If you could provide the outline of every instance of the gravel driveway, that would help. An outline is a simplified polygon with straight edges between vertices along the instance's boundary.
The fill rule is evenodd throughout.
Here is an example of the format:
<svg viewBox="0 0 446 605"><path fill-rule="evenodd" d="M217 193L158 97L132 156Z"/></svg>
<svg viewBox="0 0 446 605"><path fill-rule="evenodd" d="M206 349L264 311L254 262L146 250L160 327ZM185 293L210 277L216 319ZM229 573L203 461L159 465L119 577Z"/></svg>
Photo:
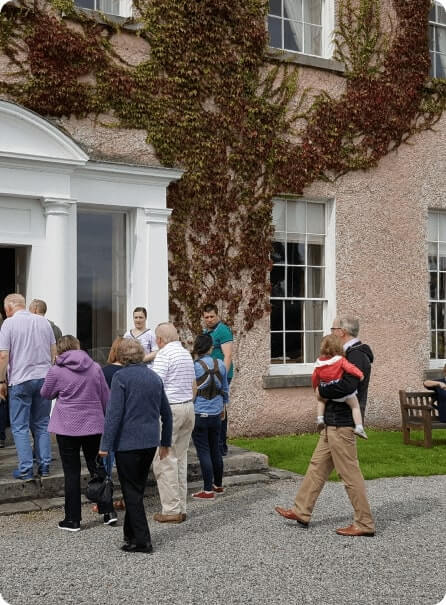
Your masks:
<svg viewBox="0 0 446 605"><path fill-rule="evenodd" d="M161 604L310 604L331 605L370 604L433 605L439 603L446 593L446 475L423 478L403 478L368 481L367 486L378 532L374 538L349 538L337 536L333 530L350 523L350 506L342 486L334 483L327 484L317 504L309 530L280 518L273 510L275 505L291 505L299 479L277 480L269 483L229 488L216 502L190 502L187 521L180 525L161 525L151 522L152 538L155 551L152 555L121 553L122 527L104 527L86 505L83 509L83 531L73 534L58 530L57 523L63 516L61 509L0 518L0 592L10 605L44 605L86 604L90 605ZM147 500L149 515L158 510L159 501L154 497Z"/></svg>

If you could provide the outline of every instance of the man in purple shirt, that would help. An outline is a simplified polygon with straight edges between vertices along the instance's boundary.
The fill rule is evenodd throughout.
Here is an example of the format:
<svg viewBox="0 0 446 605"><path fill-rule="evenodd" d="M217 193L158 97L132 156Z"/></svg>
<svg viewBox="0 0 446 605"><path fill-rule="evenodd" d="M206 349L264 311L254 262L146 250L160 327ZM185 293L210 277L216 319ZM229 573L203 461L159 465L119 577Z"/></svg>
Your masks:
<svg viewBox="0 0 446 605"><path fill-rule="evenodd" d="M3 323L0 332L0 399L5 398L9 387L10 422L18 457L18 468L12 473L15 478L24 481L33 480L33 456L29 433L33 432L35 453L38 464L38 471L41 476L48 476L51 457L51 446L49 434L47 430L51 408L51 401L41 398L40 391L45 377L52 364L56 353L55 338L49 322L43 317L33 314L26 310L25 299L21 294L9 294L4 301L4 307L7 318ZM6 384L6 374L8 379Z"/></svg>

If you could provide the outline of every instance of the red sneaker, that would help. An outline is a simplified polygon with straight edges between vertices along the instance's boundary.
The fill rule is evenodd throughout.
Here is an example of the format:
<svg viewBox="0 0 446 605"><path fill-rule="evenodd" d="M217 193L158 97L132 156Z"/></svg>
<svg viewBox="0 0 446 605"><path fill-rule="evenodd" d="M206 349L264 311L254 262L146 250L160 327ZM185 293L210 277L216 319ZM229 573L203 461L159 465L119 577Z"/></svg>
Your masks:
<svg viewBox="0 0 446 605"><path fill-rule="evenodd" d="M220 487L213 485L213 489L216 495L219 494L223 494L224 492L224 487L220 486Z"/></svg>
<svg viewBox="0 0 446 605"><path fill-rule="evenodd" d="M213 491L212 492L202 491L201 491L191 495L193 496L191 497L198 499L215 499L215 495Z"/></svg>

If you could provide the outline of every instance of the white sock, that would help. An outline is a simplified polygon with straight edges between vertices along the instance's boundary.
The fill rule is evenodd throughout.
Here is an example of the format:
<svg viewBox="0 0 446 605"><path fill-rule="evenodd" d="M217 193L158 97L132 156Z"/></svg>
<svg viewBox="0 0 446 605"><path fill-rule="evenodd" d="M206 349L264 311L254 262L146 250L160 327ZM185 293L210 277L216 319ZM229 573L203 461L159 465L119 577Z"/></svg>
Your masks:
<svg viewBox="0 0 446 605"><path fill-rule="evenodd" d="M324 424L324 417L322 416L317 416L317 423L320 424Z"/></svg>
<svg viewBox="0 0 446 605"><path fill-rule="evenodd" d="M364 431L364 428L362 424L357 424L355 428L356 428L356 430L360 431Z"/></svg>

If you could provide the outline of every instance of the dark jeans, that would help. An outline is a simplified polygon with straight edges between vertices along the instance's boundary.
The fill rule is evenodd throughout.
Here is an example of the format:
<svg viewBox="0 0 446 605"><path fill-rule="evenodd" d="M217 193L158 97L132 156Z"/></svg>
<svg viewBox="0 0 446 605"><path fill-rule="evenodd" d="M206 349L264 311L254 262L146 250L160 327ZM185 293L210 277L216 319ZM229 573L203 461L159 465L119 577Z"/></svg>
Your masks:
<svg viewBox="0 0 446 605"><path fill-rule="evenodd" d="M81 521L81 496L80 479L81 471L80 448L82 449L90 475L92 476L97 472L96 458L98 453L101 438L101 434L85 436L69 436L56 434L65 480L65 519L71 521Z"/></svg>
<svg viewBox="0 0 446 605"><path fill-rule="evenodd" d="M195 426L192 435L193 442L195 446L199 460L204 483L204 491L212 491L214 483L218 487L222 486L223 470L223 461L219 443L219 439L221 426L221 419L219 415L203 417L199 414L195 414Z"/></svg>
<svg viewBox="0 0 446 605"><path fill-rule="evenodd" d="M124 451L116 451L115 455L117 470L126 508L124 522L124 539L132 542L138 545L145 545L151 542L151 538L144 506L144 492L147 481L149 470L156 452L157 448L147 448L147 449Z"/></svg>
<svg viewBox="0 0 446 605"><path fill-rule="evenodd" d="M4 441L6 438L5 430L8 425L8 414L9 416L8 408L8 404L7 400L4 400L0 399L0 440Z"/></svg>
<svg viewBox="0 0 446 605"><path fill-rule="evenodd" d="M226 455L228 451L227 438L228 416L227 412L227 408L225 408L225 418L222 420L221 425L219 440L220 449L222 456ZM228 388L232 380L232 378L228 378Z"/></svg>

